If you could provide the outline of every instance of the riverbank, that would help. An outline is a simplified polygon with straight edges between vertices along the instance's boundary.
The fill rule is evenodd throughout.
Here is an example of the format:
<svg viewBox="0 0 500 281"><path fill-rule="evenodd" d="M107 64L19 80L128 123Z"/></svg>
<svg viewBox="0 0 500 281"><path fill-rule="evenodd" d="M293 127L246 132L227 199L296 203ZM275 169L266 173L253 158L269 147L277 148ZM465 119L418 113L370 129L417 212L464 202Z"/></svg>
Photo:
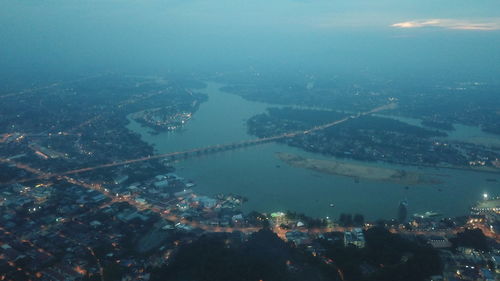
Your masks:
<svg viewBox="0 0 500 281"><path fill-rule="evenodd" d="M349 177L359 180L364 180L375 181L407 185L432 184L439 184L443 183L441 180L429 177L427 175L420 173L381 167L350 163L333 160L325 160L306 158L294 154L278 152L276 153L276 157L287 164L294 167L308 169L327 174Z"/></svg>

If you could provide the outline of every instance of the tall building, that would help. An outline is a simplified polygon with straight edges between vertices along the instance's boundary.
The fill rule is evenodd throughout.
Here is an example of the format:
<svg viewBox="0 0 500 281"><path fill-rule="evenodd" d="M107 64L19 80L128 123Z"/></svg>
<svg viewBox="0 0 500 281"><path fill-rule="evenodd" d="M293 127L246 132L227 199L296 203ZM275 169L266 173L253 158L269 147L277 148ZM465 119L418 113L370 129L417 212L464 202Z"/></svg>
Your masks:
<svg viewBox="0 0 500 281"><path fill-rule="evenodd" d="M405 200L401 201L400 201L398 209L398 219L399 223L402 223L406 222L407 217L408 213L408 202Z"/></svg>

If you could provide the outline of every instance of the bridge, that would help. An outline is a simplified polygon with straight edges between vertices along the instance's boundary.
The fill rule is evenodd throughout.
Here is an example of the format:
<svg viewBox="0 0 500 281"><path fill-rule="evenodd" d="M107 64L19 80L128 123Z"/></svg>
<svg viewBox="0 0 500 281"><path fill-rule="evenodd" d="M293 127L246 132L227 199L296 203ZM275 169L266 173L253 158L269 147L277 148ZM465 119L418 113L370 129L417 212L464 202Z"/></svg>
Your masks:
<svg viewBox="0 0 500 281"><path fill-rule="evenodd" d="M16 182L24 182L39 179L48 179L56 177L67 182L92 190L100 192L112 200L97 207L101 208L117 202L126 202L140 210L150 210L171 221L175 221L208 231L213 232L231 232L236 230L248 233L254 232L260 229L256 227L224 227L205 225L199 222L187 220L176 215L170 213L166 210L162 210L154 206L146 206L138 203L134 200L125 198L119 195L110 192L102 185L98 183L87 183L68 176L70 175L108 167L112 167L156 159L175 159L191 157L206 153L213 153L237 149L244 147L272 142L301 135L305 135L313 132L326 129L359 117L390 109L394 109L397 105L394 102L363 113L358 113L330 123L314 127L308 130L291 132L269 137L250 140L222 145L216 145L184 151L168 153L117 162L79 169L56 174L43 172L25 164L14 162L10 159L0 159L0 163L14 164L17 168L25 170L39 176L32 178ZM425 232L403 231L391 229L392 233L406 233L428 235L437 235L456 234L462 228L450 230L445 232ZM475 225L480 227L487 236L500 242L500 235L493 233L487 228ZM310 230L314 232L322 233L320 232L345 231L345 228L339 227L333 228L324 228ZM280 237L284 237L284 232L278 226L274 230ZM0 231L5 231L1 226Z"/></svg>
<svg viewBox="0 0 500 281"><path fill-rule="evenodd" d="M393 109L397 106L394 102L386 105L375 108L369 111L348 116L336 121L321 125L316 126L306 130L289 132L273 136L225 144L208 146L184 151L172 152L154 155L133 159L110 163L89 167L72 170L60 173L45 173L33 178L22 180L24 182L34 180L47 179L57 177L61 177L106 168L119 166L157 159L175 160L180 159L184 159L212 153L216 153L226 151L273 142L302 135L306 135L318 131L326 129L357 118L379 112L384 110Z"/></svg>

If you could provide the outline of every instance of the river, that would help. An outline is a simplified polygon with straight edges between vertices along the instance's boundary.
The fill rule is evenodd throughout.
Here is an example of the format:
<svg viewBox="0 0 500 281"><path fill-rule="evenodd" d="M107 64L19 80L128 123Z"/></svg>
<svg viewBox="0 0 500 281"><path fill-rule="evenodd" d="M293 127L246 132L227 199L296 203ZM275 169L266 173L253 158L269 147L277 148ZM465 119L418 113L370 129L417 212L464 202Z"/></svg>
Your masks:
<svg viewBox="0 0 500 281"><path fill-rule="evenodd" d="M317 217L338 217L340 213L362 213L369 219L397 217L398 206L400 201L407 198L409 203L409 213L415 213L433 210L451 216L466 214L473 203L481 198L483 193L500 194L500 175L456 170L410 167L376 163L368 163L372 165L408 170L434 175L445 183L437 185L418 185L407 188L402 185L361 180L357 183L351 178L320 173L310 170L288 166L275 157L275 152L293 153L307 158L332 159L326 156L305 152L299 149L276 143L269 143L261 145L179 161L174 164L179 174L196 182L195 193L213 195L219 193L234 193L242 195L249 199L243 208L244 212L253 210L264 212L291 210ZM221 84L209 83L206 89L200 90L209 96L208 101L202 104L191 120L180 131L166 132L155 135L149 133L150 129L143 127L132 119L127 128L140 134L143 140L153 145L158 153L163 153L186 150L198 147L235 142L255 138L247 134L246 119L263 112L272 105L248 101L238 96L220 91ZM347 161L353 163L360 163L356 161Z"/></svg>

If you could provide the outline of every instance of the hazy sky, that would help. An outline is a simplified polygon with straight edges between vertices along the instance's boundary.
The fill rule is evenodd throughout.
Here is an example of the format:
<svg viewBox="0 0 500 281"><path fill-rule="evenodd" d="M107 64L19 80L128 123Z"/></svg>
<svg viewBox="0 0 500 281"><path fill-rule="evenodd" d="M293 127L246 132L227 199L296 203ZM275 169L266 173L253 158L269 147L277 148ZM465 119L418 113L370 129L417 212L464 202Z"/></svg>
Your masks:
<svg viewBox="0 0 500 281"><path fill-rule="evenodd" d="M153 71L165 67L205 68L252 63L268 63L273 60L281 62L296 62L297 67L306 64L314 69L314 63L337 62L339 66L374 67L382 63L395 66L416 65L423 68L427 62L447 64L456 62L465 63L464 67L474 67L481 62L492 71L498 71L500 34L500 1L496 0L376 0L352 0L346 1L322 0L142 0L3 0L0 12L0 60L2 71L17 72L46 68L62 71L116 69L136 67Z"/></svg>
<svg viewBox="0 0 500 281"><path fill-rule="evenodd" d="M47 27L62 31L71 27L79 28L94 27L104 24L111 26L100 26L105 29L116 27L123 28L133 26L138 30L148 31L148 27L158 26L169 30L177 28L186 29L194 27L204 29L226 27L222 32L229 32L234 28L268 28L274 30L307 30L319 27L338 28L383 28L399 22L432 19L447 19L453 21L478 22L497 25L500 19L500 2L496 0L420 0L416 1L394 0L350 0L346 1L324 0L166 0L113 0L31 0L19 1L3 0L0 12L1 27L20 28L29 26L35 29Z"/></svg>

